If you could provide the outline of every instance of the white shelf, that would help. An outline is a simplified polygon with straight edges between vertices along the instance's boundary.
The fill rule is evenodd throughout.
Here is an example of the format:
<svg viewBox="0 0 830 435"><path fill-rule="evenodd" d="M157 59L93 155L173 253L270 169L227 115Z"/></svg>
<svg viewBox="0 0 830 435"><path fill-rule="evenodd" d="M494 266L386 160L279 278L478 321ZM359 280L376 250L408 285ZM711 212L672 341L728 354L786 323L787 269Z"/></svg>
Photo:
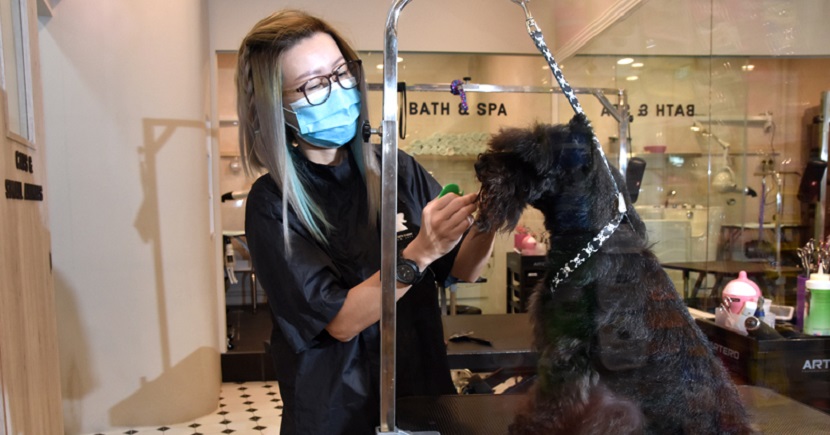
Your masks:
<svg viewBox="0 0 830 435"><path fill-rule="evenodd" d="M695 116L694 120L702 124L718 124L736 126L741 126L745 125L762 127L772 120L772 116L764 116L764 115L744 117L720 117L710 118L705 115Z"/></svg>

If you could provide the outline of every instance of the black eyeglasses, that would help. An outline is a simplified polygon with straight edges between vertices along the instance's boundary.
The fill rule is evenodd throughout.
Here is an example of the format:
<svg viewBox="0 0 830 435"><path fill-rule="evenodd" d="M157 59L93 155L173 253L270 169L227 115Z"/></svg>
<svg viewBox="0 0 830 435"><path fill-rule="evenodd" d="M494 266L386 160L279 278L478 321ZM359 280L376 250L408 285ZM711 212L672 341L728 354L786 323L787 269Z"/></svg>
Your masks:
<svg viewBox="0 0 830 435"><path fill-rule="evenodd" d="M352 89L358 86L361 79L361 60L357 59L346 62L334 68L330 74L311 78L299 87L293 90L302 93L310 105L315 106L325 103L331 94L332 81L336 82L344 89Z"/></svg>

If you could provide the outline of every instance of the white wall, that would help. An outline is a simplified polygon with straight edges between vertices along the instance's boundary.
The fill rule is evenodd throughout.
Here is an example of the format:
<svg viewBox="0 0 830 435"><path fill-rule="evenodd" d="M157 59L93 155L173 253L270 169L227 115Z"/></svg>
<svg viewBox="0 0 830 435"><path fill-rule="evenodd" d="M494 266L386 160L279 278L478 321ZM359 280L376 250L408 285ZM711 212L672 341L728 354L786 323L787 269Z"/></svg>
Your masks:
<svg viewBox="0 0 830 435"><path fill-rule="evenodd" d="M535 53L536 49L526 31L524 14L521 8L510 0L412 0L403 10L399 19L398 39L400 51L512 53ZM243 37L257 21L280 9L287 8L301 9L325 19L341 30L358 50L382 50L387 15L393 0L250 0L240 1L208 0L210 11L211 45L213 49L237 51ZM533 1L528 4L540 28L553 35L552 1Z"/></svg>
<svg viewBox="0 0 830 435"><path fill-rule="evenodd" d="M152 425L184 421L215 410L220 387L218 303L214 281L214 243L211 238L208 163L208 63L206 3L198 0L149 0L128 2L65 0L55 5L53 18L40 18L40 37L45 105L49 205L53 246L52 256L55 284L66 429L68 434L100 432L114 427Z"/></svg>

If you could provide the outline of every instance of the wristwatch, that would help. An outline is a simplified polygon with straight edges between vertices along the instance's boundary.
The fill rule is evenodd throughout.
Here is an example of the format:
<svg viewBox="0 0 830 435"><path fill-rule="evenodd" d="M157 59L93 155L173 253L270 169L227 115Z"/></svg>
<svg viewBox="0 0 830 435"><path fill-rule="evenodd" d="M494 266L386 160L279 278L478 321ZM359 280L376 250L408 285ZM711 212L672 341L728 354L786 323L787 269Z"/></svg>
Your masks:
<svg viewBox="0 0 830 435"><path fill-rule="evenodd" d="M398 257L396 268L396 280L407 285L412 285L420 281L422 274L417 264L413 261L402 257Z"/></svg>

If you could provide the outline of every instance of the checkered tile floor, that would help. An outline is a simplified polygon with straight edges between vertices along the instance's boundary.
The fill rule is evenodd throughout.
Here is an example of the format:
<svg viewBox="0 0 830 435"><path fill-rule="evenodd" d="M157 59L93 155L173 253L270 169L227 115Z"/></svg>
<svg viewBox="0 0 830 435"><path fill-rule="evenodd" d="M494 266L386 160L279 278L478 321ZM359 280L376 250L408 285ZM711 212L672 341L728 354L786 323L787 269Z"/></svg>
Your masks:
<svg viewBox="0 0 830 435"><path fill-rule="evenodd" d="M165 435L278 435L283 406L276 382L246 382L244 383L224 383L221 388L219 405L215 413L187 422L168 426L125 428L90 435L146 435L150 434Z"/></svg>

